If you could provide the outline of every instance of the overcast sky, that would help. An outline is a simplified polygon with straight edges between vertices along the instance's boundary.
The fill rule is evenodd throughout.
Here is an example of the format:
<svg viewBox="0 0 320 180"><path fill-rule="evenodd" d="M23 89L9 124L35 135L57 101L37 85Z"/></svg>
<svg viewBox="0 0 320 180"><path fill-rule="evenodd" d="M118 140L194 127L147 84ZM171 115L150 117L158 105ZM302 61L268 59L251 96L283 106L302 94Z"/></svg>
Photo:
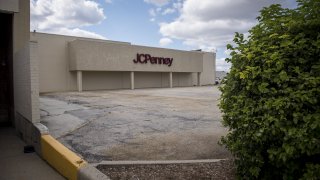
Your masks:
<svg viewBox="0 0 320 180"><path fill-rule="evenodd" d="M277 3L289 8L296 7L295 0L31 0L31 31L35 30L41 32L107 39L118 41L130 42L134 44L187 50L200 49L217 52L217 70L228 70L230 66L224 60L227 56L226 49L226 45L232 41L235 32L245 33L253 26L257 23L256 19L260 9L273 3Z"/></svg>

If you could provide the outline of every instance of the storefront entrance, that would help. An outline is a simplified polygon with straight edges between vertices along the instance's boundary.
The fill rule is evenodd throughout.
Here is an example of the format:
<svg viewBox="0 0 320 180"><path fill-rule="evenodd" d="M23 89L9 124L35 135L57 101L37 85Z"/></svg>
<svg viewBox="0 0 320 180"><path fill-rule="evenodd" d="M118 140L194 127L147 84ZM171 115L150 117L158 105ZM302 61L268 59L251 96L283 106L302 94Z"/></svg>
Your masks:
<svg viewBox="0 0 320 180"><path fill-rule="evenodd" d="M13 26L12 21L14 15L5 13L0 13L0 20L1 24L0 33L0 126L6 126L12 124L13 114L13 61L13 56L12 47L13 45L12 40L13 42L12 34Z"/></svg>

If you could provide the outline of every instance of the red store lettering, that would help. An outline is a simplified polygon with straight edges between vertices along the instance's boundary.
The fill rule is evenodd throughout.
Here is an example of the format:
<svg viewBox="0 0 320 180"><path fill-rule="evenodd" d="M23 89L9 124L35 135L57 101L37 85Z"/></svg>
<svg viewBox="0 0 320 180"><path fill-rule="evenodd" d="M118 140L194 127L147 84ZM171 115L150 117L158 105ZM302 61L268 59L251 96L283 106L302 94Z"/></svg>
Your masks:
<svg viewBox="0 0 320 180"><path fill-rule="evenodd" d="M162 64L166 65L170 67L171 66L173 62L173 58L156 57L154 57L149 54L141 54L137 53L137 55L136 59L133 60L134 63L138 63L145 64L149 62L152 64Z"/></svg>

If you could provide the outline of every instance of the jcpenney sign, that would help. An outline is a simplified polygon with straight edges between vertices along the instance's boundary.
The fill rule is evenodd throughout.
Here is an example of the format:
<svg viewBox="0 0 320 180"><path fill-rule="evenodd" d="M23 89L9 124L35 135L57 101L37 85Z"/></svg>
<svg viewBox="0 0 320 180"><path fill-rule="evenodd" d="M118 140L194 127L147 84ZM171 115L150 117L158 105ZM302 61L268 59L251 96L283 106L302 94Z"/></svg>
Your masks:
<svg viewBox="0 0 320 180"><path fill-rule="evenodd" d="M136 59L133 60L134 64L135 63L147 64L148 62L152 64L162 64L166 65L170 67L172 65L173 59L173 58L156 57L154 57L149 54L139 54L138 52Z"/></svg>

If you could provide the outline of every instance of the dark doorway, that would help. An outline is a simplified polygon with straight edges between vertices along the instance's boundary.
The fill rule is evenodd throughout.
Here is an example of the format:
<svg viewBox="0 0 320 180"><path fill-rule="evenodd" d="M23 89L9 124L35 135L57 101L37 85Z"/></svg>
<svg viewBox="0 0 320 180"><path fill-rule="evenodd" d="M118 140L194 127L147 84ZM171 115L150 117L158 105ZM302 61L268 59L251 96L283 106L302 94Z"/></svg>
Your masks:
<svg viewBox="0 0 320 180"><path fill-rule="evenodd" d="M13 113L13 76L13 45L12 40L13 42L12 34L13 26L12 21L14 15L5 13L0 13L0 20L1 24L0 33L0 126L12 125Z"/></svg>

